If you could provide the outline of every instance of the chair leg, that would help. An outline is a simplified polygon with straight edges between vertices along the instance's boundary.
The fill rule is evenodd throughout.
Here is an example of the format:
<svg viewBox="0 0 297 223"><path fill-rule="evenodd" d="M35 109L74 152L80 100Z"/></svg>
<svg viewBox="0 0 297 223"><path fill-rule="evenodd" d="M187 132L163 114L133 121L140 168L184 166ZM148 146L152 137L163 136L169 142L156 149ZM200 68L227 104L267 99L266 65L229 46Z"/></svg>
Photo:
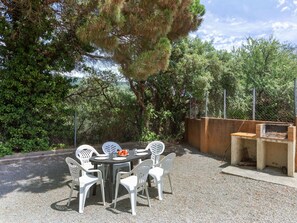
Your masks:
<svg viewBox="0 0 297 223"><path fill-rule="evenodd" d="M134 191L130 191L130 195L131 207L132 215L136 215L136 204L137 190L135 189Z"/></svg>
<svg viewBox="0 0 297 223"><path fill-rule="evenodd" d="M149 207L151 207L151 205L149 195L147 186L145 184L145 189L148 203Z"/></svg>
<svg viewBox="0 0 297 223"><path fill-rule="evenodd" d="M161 178L159 181L157 181L158 192L159 200L163 200L163 183Z"/></svg>
<svg viewBox="0 0 297 223"><path fill-rule="evenodd" d="M104 181L102 178L100 185L101 183L100 187L101 185L101 191L103 203L104 207L105 205L105 196L104 185Z"/></svg>
<svg viewBox="0 0 297 223"><path fill-rule="evenodd" d="M72 181L71 188L68 201L67 204L68 207L70 204L71 199L74 187L74 185Z"/></svg>
<svg viewBox="0 0 297 223"><path fill-rule="evenodd" d="M83 187L80 187L79 196L79 213L83 213L83 212L85 205L86 198L89 190L93 184L88 185Z"/></svg>
<svg viewBox="0 0 297 223"><path fill-rule="evenodd" d="M171 189L171 193L173 194L173 190L171 181L170 174L168 174L168 177Z"/></svg>
<svg viewBox="0 0 297 223"><path fill-rule="evenodd" d="M85 189L84 187L80 187L79 192L79 213L83 213L85 201L86 198Z"/></svg>
<svg viewBox="0 0 297 223"><path fill-rule="evenodd" d="M117 181L116 185L115 194L114 207L115 209L116 207L117 200L118 192L119 184Z"/></svg>

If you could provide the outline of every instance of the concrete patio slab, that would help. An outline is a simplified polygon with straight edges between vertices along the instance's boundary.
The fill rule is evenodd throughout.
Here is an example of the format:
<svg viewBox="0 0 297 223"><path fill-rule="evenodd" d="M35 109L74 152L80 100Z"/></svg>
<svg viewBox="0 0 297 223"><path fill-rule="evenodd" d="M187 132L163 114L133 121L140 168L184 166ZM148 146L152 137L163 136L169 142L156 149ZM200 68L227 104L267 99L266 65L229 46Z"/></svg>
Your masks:
<svg viewBox="0 0 297 223"><path fill-rule="evenodd" d="M267 167L263 170L262 171L258 171L255 167L245 167L233 166L229 166L221 170L224 173L229 174L237 176L243 177L260 181L263 181L291 187L296 188L297 188L297 176L295 172L294 177L290 177L282 173L280 169L278 168Z"/></svg>

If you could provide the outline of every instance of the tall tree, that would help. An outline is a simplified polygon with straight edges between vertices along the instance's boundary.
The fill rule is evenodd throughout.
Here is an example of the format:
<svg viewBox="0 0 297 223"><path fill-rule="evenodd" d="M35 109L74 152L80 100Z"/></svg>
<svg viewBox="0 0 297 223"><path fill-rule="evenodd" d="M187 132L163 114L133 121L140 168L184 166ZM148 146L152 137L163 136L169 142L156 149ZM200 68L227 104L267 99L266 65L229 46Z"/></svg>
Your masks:
<svg viewBox="0 0 297 223"><path fill-rule="evenodd" d="M278 120L282 117L282 121L293 121L293 88L294 78L296 78L297 70L297 58L295 49L287 44L283 44L271 36L268 40L263 38L258 39L248 38L245 44L241 48L236 51L236 57L237 63L240 68L243 75L242 80L243 85L248 91L255 87L257 102L256 106L257 114L257 119L264 120Z"/></svg>
<svg viewBox="0 0 297 223"><path fill-rule="evenodd" d="M110 0L106 1L97 1L98 3L90 13L85 23L78 31L79 37L86 42L91 43L110 54L113 60L120 65L122 71L125 76L140 80L144 80L151 75L167 69L171 50L171 41L187 35L190 31L195 29L200 25L204 11L204 6L200 4L200 0ZM82 7L88 7L94 1L81 1Z"/></svg>
<svg viewBox="0 0 297 223"><path fill-rule="evenodd" d="M199 39L184 39L174 42L169 64L167 71L151 76L145 81L140 81L130 80L131 86L134 86L134 90L138 96L139 103L143 104L143 107L146 108L144 115L138 120L143 120L143 123L139 123L139 128L143 129L143 135L157 135L171 137L181 137L183 133L183 125L189 106L189 99L195 98L199 108L204 108L204 101L205 93L208 92L214 97L218 98L218 89L222 89L229 84L231 88L235 88L236 82L231 83L227 80L234 80L233 73L228 71L227 66L223 63L229 63L230 56L216 51L211 43L203 42ZM219 109L217 104L216 109Z"/></svg>
<svg viewBox="0 0 297 223"><path fill-rule="evenodd" d="M47 149L51 142L52 144L63 126L63 120L64 112L62 103L66 96L70 85L66 78L58 74L61 72L73 69L74 63L80 55L80 43L75 35L75 31L69 19L62 19L59 13L63 10L49 0L0 0L0 94L0 129L1 141L11 148L17 151L25 151Z"/></svg>
<svg viewBox="0 0 297 223"><path fill-rule="evenodd" d="M122 73L127 77L131 88L135 95L139 106L139 121L138 126L140 133L145 125L143 120L147 113L147 105L145 101L146 81L148 77L158 73L164 71L168 68L169 60L171 54L172 42L187 35L191 31L196 29L201 23L205 10L204 6L200 4L200 0L109 0L107 1L98 1L98 3L85 22L78 31L78 36L84 41L94 45L108 53L113 60L120 65ZM81 2L82 7L90 7L91 1L86 0Z"/></svg>

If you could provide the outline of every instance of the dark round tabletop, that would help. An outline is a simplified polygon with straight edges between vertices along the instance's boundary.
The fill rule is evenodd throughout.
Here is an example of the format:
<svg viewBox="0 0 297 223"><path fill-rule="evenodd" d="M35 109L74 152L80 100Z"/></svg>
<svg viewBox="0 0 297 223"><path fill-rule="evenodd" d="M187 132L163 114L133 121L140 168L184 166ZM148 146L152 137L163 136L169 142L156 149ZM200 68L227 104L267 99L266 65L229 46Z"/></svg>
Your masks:
<svg viewBox="0 0 297 223"><path fill-rule="evenodd" d="M115 157L107 156L108 157L102 156L94 156L90 158L90 162L93 164L113 164L126 162L130 162L134 160L150 158L151 154L150 150L147 150L143 152L139 152L135 154L134 153L134 152L130 150L128 156L120 156L116 155Z"/></svg>

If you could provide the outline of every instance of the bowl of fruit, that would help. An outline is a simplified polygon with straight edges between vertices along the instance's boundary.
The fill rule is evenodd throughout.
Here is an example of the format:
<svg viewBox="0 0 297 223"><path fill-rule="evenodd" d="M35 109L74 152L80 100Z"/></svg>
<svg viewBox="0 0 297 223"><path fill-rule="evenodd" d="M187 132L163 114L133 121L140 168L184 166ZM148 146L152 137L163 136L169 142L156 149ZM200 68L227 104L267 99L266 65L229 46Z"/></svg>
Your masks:
<svg viewBox="0 0 297 223"><path fill-rule="evenodd" d="M123 149L118 151L117 150L117 155L120 156L128 156L129 154L127 149Z"/></svg>

